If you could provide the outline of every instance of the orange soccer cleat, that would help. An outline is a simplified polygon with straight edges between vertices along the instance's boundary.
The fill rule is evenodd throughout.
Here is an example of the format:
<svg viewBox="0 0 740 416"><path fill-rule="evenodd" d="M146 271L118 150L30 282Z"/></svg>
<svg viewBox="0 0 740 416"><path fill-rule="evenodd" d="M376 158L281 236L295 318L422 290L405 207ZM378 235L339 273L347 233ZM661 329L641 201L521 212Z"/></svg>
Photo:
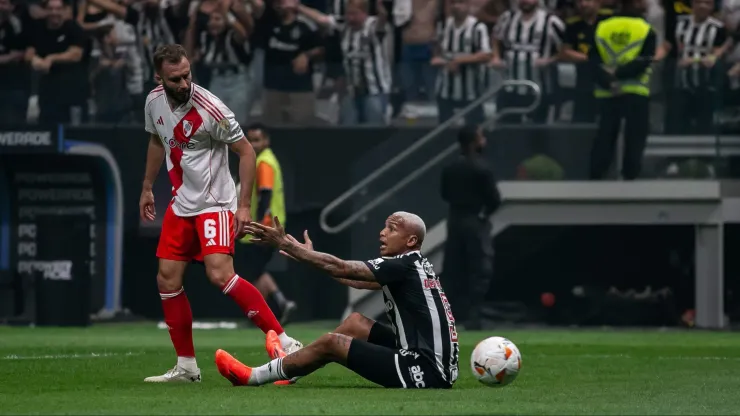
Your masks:
<svg viewBox="0 0 740 416"><path fill-rule="evenodd" d="M274 330L269 330L266 335L265 347L269 357L273 360L278 358L282 358L287 355L283 349L279 338L277 334Z"/></svg>
<svg viewBox="0 0 740 416"><path fill-rule="evenodd" d="M282 358L287 355L283 349L279 338L277 334L274 330L269 330L266 335L266 340L265 347L270 358L273 359ZM293 380L281 380L273 383L275 385L290 385L296 382Z"/></svg>
<svg viewBox="0 0 740 416"><path fill-rule="evenodd" d="M251 377L252 369L239 361L224 350L218 349L215 354L215 361L221 375L229 380L235 386L244 386L248 385L250 377Z"/></svg>

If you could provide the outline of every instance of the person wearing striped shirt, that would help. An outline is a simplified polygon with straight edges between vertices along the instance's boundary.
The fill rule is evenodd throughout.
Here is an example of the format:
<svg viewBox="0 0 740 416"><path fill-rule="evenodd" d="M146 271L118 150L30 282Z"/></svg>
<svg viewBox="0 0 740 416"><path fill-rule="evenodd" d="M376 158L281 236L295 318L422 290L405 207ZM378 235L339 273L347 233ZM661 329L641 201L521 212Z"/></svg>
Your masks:
<svg viewBox="0 0 740 416"><path fill-rule="evenodd" d="M542 96L539 106L528 116L539 124L547 121L549 106L556 90L555 73L552 69L557 59L557 52L561 45L565 27L563 21L558 17L539 5L539 0L518 0L518 10L510 10L501 15L494 31L492 67L505 69L508 79L517 80L530 80L540 85ZM530 105L534 99L529 88L523 87L505 87L497 97L497 107L501 109L509 107L524 107ZM521 122L523 117L516 115L501 117L501 122Z"/></svg>
<svg viewBox="0 0 740 416"><path fill-rule="evenodd" d="M249 232L259 243L273 247L288 257L326 272L340 283L353 288L382 291L388 324L381 323L358 313L352 313L331 333L322 336L296 354L280 354L270 362L258 367L248 367L222 349L217 350L215 360L220 373L235 386L257 386L275 382L290 382L315 372L330 363L338 363L366 379L387 388L422 389L451 389L459 377L459 343L455 317L452 308L433 266L420 250L426 234L426 225L419 216L408 212L396 212L388 217L379 235L380 256L366 261L347 261L315 250L307 232L304 231L304 243L287 234L277 218L273 227L253 222L249 227ZM280 351L281 347L274 334L267 334L266 345L269 351Z"/></svg>
<svg viewBox="0 0 740 416"><path fill-rule="evenodd" d="M385 124L388 99L391 87L391 72L390 63L383 40L386 34L387 13L381 4L378 16L369 16L368 0L348 0L346 7L346 24L341 33L341 48L343 57L345 86L341 103L340 124Z"/></svg>
<svg viewBox="0 0 740 416"><path fill-rule="evenodd" d="M440 68L436 84L436 93L438 106L439 122L444 122L453 116L455 110L463 109L479 98L484 91L483 84L485 80L486 63L491 59L490 40L486 25L470 14L469 0L451 0L450 15L443 24L439 42L430 65ZM478 125L483 121L484 114L482 104L465 115L466 123Z"/></svg>
<svg viewBox="0 0 740 416"><path fill-rule="evenodd" d="M174 43L176 38L177 19L174 6L162 4L157 0L146 0L124 5L112 0L88 0L89 4L104 10L131 25L134 29L137 37L136 44L138 51L137 57L141 57L141 72L136 72L142 77L143 91L149 91L157 85L153 82L154 73L153 57L157 46ZM139 82L135 78L132 82Z"/></svg>
<svg viewBox="0 0 740 416"><path fill-rule="evenodd" d="M668 38L665 45L668 50L675 49L677 58L675 84L672 90L673 98L668 101L668 105L674 107L670 113L676 117L668 122L668 133L676 134L693 133L711 133L714 113L717 105L719 75L717 61L722 59L729 45L724 24L712 16L714 5L713 0L694 0L691 14L679 17L672 38Z"/></svg>
<svg viewBox="0 0 740 416"><path fill-rule="evenodd" d="M223 11L215 11L210 14L206 32L201 32L197 43L199 47L196 54L198 62L208 72L209 88L216 95L235 113L237 121L241 124L245 123L248 117L248 97L244 92L248 89L249 79L248 69L252 56L245 28L237 22L231 22Z"/></svg>

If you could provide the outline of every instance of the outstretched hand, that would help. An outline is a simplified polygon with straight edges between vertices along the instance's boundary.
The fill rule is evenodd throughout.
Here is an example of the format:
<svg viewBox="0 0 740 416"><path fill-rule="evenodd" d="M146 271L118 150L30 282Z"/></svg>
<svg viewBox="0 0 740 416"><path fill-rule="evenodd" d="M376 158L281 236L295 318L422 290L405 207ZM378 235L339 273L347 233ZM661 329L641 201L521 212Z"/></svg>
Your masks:
<svg viewBox="0 0 740 416"><path fill-rule="evenodd" d="M313 251L313 244L310 238L309 239L308 231L304 229L304 243L302 243L295 238L291 235L286 235L286 238L292 243L296 245L300 246L309 251ZM297 261L297 259L283 250L280 250L280 254L290 258Z"/></svg>
<svg viewBox="0 0 740 416"><path fill-rule="evenodd" d="M254 236L251 241L262 245L266 245L281 249L290 241L286 238L286 234L284 229L280 223L277 216L273 218L274 225L276 226L272 227L256 222L249 222L244 228L247 234Z"/></svg>

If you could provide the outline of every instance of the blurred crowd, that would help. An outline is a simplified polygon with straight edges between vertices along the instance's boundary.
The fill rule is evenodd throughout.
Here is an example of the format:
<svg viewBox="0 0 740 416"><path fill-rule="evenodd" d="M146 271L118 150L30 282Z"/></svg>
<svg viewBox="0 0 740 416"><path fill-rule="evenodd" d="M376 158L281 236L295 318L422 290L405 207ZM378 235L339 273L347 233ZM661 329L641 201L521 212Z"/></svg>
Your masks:
<svg viewBox="0 0 740 416"><path fill-rule="evenodd" d="M142 123L144 98L153 87L152 55L158 44L183 43L191 57L194 82L207 87L232 109L241 123L261 120L272 125L359 124L383 125L396 121L428 117L438 123L469 107L464 120L477 124L504 108L529 106L534 98L528 87L504 87L493 97L486 93L504 80L531 80L541 87L540 104L527 115L509 116L501 121L517 123L594 122L593 84L586 66L591 23L612 13L619 6L612 0L79 0L77 0L0 0L0 113L0 124L25 122L54 123ZM661 0L648 0L645 17L657 32L660 44L655 65L652 98L660 110L657 130L669 133L708 133L740 102L740 0Z"/></svg>

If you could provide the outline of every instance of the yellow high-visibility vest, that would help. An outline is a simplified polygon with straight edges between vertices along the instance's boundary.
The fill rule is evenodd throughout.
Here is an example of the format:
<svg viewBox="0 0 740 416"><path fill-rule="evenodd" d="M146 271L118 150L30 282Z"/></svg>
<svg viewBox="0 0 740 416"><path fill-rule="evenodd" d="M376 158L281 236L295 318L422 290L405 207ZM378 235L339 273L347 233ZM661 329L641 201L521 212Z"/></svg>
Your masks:
<svg viewBox="0 0 740 416"><path fill-rule="evenodd" d="M272 217L278 216L281 225L285 226L287 221L284 194L283 179L280 165L276 157L269 147L260 153L255 160L258 167L262 163L267 163L273 169L274 175L274 181L271 195L271 199L268 211L266 215ZM256 179L252 194L251 211L252 221L262 221L262 218L257 218L257 211L259 203L259 192ZM240 240L243 244L251 241L251 235L247 235Z"/></svg>
<svg viewBox="0 0 740 416"><path fill-rule="evenodd" d="M638 58L641 50L651 30L651 26L644 19L637 17L613 16L600 22L596 28L595 39L596 47L605 67L610 69L614 69ZM618 80L619 90L624 93L646 96L650 95L649 83L652 70L648 68L644 73L633 79ZM597 87L594 92L595 97L600 98L613 97L612 91Z"/></svg>

